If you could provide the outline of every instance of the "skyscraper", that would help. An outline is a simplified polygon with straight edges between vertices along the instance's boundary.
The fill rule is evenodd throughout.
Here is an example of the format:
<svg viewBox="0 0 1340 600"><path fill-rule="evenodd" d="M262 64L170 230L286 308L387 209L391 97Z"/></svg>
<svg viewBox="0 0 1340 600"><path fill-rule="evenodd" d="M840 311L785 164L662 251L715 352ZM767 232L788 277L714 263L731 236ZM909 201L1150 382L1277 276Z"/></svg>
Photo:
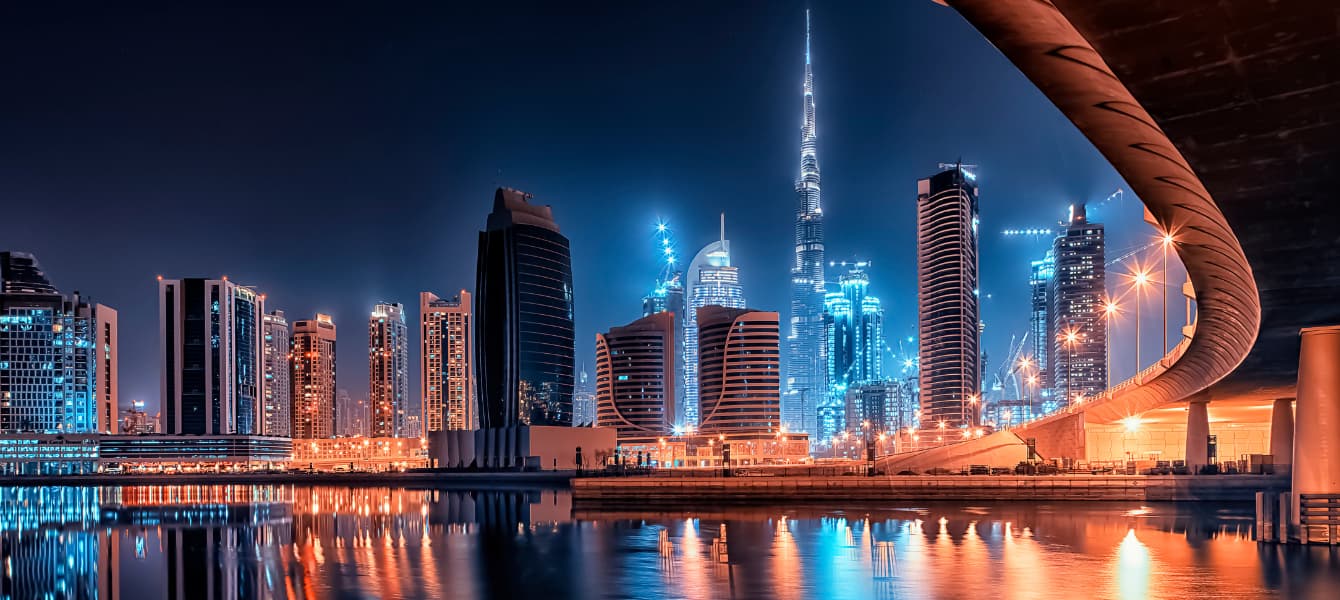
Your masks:
<svg viewBox="0 0 1340 600"><path fill-rule="evenodd" d="M643 298L643 317L662 312L670 312L673 316L676 333L673 337L675 345L674 352L677 384L673 387L677 397L673 399L676 413L670 416L677 425L685 422L684 349L684 330L687 305L684 272L678 268L679 257L668 226L661 222L657 227L658 241L658 250L664 262L653 290Z"/></svg>
<svg viewBox="0 0 1340 600"><path fill-rule="evenodd" d="M809 14L806 10L806 42L803 93L803 120L801 132L800 173L796 183L795 257L791 272L792 292L788 348L785 420L792 428L809 433L816 433L817 405L827 391L823 333L823 307L825 292L824 266L825 256L823 221L820 193L820 174L817 156L817 126L810 49Z"/></svg>
<svg viewBox="0 0 1340 600"><path fill-rule="evenodd" d="M719 239L702 248L691 261L688 272L691 284L684 320L683 348L684 382L684 418L681 424L690 427L698 427L700 419L699 342L698 309L708 306L718 306L741 309L746 305L737 267L731 266L730 243L725 237L725 218L724 213L721 217Z"/></svg>
<svg viewBox="0 0 1340 600"><path fill-rule="evenodd" d="M422 419L428 432L447 430L470 430L479 427L476 416L474 366L474 325L472 317L471 293L461 290L455 298L445 300L430 292L420 292L421 338L422 342L421 365Z"/></svg>
<svg viewBox="0 0 1340 600"><path fill-rule="evenodd" d="M1031 261L1030 279L1031 309L1029 334L1032 338L1031 342L1032 366L1024 371L1025 394L1032 403L1031 409L1035 409L1043 396L1051 387L1051 348L1053 337L1051 332L1050 307L1050 285L1055 272L1055 254L1050 248L1042 260ZM1035 383L1029 383L1029 377L1036 377Z"/></svg>
<svg viewBox="0 0 1340 600"><path fill-rule="evenodd" d="M574 426L592 426L597 420L596 392L594 382L590 380L584 365L579 371L574 393Z"/></svg>
<svg viewBox="0 0 1340 600"><path fill-rule="evenodd" d="M620 444L653 444L661 436L671 434L675 416L675 319L671 313L663 311L644 317L625 326L611 328L608 332L596 335L596 377L597 427L615 427Z"/></svg>
<svg viewBox="0 0 1340 600"><path fill-rule="evenodd" d="M96 378L98 413L98 431L108 434L119 434L119 365L118 346L119 328L117 311L103 304L93 304L91 308L93 320L96 369Z"/></svg>
<svg viewBox="0 0 1340 600"><path fill-rule="evenodd" d="M400 437L404 436L409 391L408 384L408 360L407 329L403 306L398 303L378 303L374 307L369 318L369 385L368 402L372 411L369 437Z"/></svg>
<svg viewBox="0 0 1340 600"><path fill-rule="evenodd" d="M1105 283L1105 249L1103 224L1088 222L1084 205L1072 206L1068 225L1055 240L1052 253L1055 258L1055 273L1050 282L1051 354L1053 394L1059 401L1058 407L1069 405L1081 397L1090 397L1104 390L1107 382L1106 321L1103 311Z"/></svg>
<svg viewBox="0 0 1340 600"><path fill-rule="evenodd" d="M314 319L297 321L293 324L291 361L292 437L300 439L317 439L333 437L336 433L337 418L336 395L336 327L330 315L318 314Z"/></svg>
<svg viewBox="0 0 1340 600"><path fill-rule="evenodd" d="M843 397L846 388L854 384L879 380L883 375L883 309L879 298L868 294L869 278L865 270L868 262L851 263L848 272L841 275L839 281L841 291L827 294L825 300L824 329L826 345L827 379L834 397Z"/></svg>
<svg viewBox="0 0 1340 600"><path fill-rule="evenodd" d="M159 279L161 393L164 431L170 434L210 435L260 433L263 356L262 320L265 300L253 290L224 279Z"/></svg>
<svg viewBox="0 0 1340 600"><path fill-rule="evenodd" d="M493 212L489 215L486 230L479 233L475 307L476 323L476 380L480 427L491 428L519 425L571 425L574 360L574 310L569 240L561 234L549 207L529 204L530 194L502 187L495 193Z"/></svg>
<svg viewBox="0 0 1340 600"><path fill-rule="evenodd" d="M98 317L108 317L102 305L91 305L76 294L65 298L47 279L33 255L16 252L0 252L0 274L3 278L0 295L0 401L0 433L90 433L116 430L114 424L101 422L107 398L104 385L115 382L105 380L104 360L115 356L115 327L113 310L109 353L101 348L108 341Z"/></svg>
<svg viewBox="0 0 1340 600"><path fill-rule="evenodd" d="M263 352L264 370L262 390L262 406L263 416L261 433L268 436L291 437L292 405L290 381L290 361L291 337L289 325L282 310L275 310L263 316Z"/></svg>
<svg viewBox="0 0 1340 600"><path fill-rule="evenodd" d="M755 431L770 432L780 428L780 330L778 313L709 305L697 309L699 339L701 386L701 432L708 433Z"/></svg>
<svg viewBox="0 0 1340 600"><path fill-rule="evenodd" d="M969 427L978 423L980 382L980 323L978 309L978 191L974 175L960 165L950 165L947 170L918 182L917 220L918 310L920 373L920 395L923 411L922 426L937 426L942 421L949 427Z"/></svg>

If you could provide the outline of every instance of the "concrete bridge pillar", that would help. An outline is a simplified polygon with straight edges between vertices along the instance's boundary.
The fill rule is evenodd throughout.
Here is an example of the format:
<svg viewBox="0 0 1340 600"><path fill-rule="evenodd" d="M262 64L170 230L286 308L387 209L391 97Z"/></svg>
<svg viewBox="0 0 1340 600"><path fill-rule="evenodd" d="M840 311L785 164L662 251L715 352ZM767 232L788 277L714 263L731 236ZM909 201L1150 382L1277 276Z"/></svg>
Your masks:
<svg viewBox="0 0 1340 600"><path fill-rule="evenodd" d="M1273 459L1273 464L1279 466L1291 464L1294 441L1294 429L1293 398L1280 398L1275 400L1273 405L1270 435L1270 449ZM1277 469L1276 473L1283 473L1288 471Z"/></svg>
<svg viewBox="0 0 1340 600"><path fill-rule="evenodd" d="M1295 505L1299 494L1340 494L1340 326L1304 328L1301 333L1301 347L1298 373L1296 417L1292 464L1292 488Z"/></svg>
<svg viewBox="0 0 1340 600"><path fill-rule="evenodd" d="M1186 461L1191 473L1197 473L1202 466L1208 464L1208 438L1209 434L1208 415L1208 400L1192 400L1188 405L1186 453Z"/></svg>

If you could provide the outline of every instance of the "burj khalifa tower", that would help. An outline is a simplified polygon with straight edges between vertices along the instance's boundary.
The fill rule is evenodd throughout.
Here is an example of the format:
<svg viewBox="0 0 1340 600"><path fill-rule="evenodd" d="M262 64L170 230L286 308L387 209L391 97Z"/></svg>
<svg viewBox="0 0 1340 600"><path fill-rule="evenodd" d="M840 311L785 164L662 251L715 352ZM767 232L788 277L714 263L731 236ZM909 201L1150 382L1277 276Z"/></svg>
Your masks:
<svg viewBox="0 0 1340 600"><path fill-rule="evenodd" d="M817 429L817 407L827 394L823 333L824 264L825 254L822 211L820 197L820 173L817 155L816 117L810 47L810 14L806 10L806 38L799 176L796 182L795 258L791 273L792 284L790 330L788 334L786 392L783 401L783 421L789 428L814 434Z"/></svg>

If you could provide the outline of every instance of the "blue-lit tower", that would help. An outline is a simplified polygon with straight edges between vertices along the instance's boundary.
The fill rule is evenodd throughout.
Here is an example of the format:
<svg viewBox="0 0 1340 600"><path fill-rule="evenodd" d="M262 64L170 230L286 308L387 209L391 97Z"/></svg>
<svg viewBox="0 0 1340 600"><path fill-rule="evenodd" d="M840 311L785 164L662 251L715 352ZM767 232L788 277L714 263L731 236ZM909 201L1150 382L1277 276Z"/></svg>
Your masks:
<svg viewBox="0 0 1340 600"><path fill-rule="evenodd" d="M744 309L746 305L737 267L731 265L730 241L725 237L725 218L723 213L721 220L719 240L704 246L693 258L687 272L689 278L683 327L684 416L679 425L686 428L696 428L699 424L700 401L699 394L699 331L697 321L697 309L707 306L721 306L729 308Z"/></svg>
<svg viewBox="0 0 1340 600"><path fill-rule="evenodd" d="M817 404L826 391L823 331L823 305L825 296L823 219L820 194L820 172L817 157L817 130L810 48L809 10L806 14L806 43L803 90L803 119L801 131L800 173L796 183L795 257L791 273L792 288L790 326L787 349L787 383L783 411L783 420L790 428L811 433L816 433Z"/></svg>
<svg viewBox="0 0 1340 600"><path fill-rule="evenodd" d="M680 268L677 248L668 225L664 222L660 222L655 226L656 251L662 266L650 293L643 298L643 317L663 312L672 313L674 321L673 352L675 357L674 366L675 374L674 401L675 413L669 416L673 425L682 425L685 421L684 363L681 359L684 355L684 343L683 336L686 307L686 299L683 272Z"/></svg>

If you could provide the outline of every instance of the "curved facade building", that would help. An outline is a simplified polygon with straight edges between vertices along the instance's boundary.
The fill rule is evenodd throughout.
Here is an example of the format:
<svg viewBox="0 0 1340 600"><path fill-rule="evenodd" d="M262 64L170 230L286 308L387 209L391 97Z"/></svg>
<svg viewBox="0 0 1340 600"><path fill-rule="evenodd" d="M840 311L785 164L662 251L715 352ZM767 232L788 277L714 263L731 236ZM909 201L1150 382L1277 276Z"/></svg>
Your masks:
<svg viewBox="0 0 1340 600"><path fill-rule="evenodd" d="M977 423L975 399L980 389L978 286L978 190L971 173L956 166L918 182L918 238L917 242L920 385L923 426L937 426L940 421L953 428L972 426Z"/></svg>
<svg viewBox="0 0 1340 600"><path fill-rule="evenodd" d="M476 379L480 428L493 428L520 425L571 425L574 363L573 294L569 240L561 234L549 207L529 204L530 194L507 188L496 190L493 212L489 215L486 229L479 234L475 312L478 326L475 335L477 352Z"/></svg>
<svg viewBox="0 0 1340 600"><path fill-rule="evenodd" d="M781 426L780 394L779 313L705 305L696 312L699 330L700 430L705 433L720 433L750 431L773 431Z"/></svg>
<svg viewBox="0 0 1340 600"><path fill-rule="evenodd" d="M676 413L675 401L675 316L668 312L659 312L596 336L596 377L597 427L615 428L620 444L653 444L660 437L671 433Z"/></svg>

